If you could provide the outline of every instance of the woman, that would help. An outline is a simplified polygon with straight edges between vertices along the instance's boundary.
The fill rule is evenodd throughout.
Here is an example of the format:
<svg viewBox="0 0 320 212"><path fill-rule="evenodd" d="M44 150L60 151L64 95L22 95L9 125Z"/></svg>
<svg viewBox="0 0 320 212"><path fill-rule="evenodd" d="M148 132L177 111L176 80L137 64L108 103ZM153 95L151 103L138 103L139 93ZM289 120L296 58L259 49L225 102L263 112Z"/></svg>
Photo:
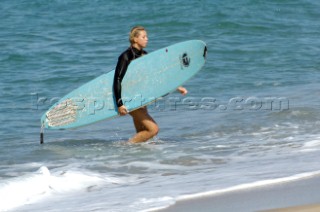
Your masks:
<svg viewBox="0 0 320 212"><path fill-rule="evenodd" d="M131 61L144 55L148 53L143 50L148 44L148 38L146 30L140 26L136 26L131 29L129 39L131 46L119 56L117 65L115 71L113 88L118 109L118 113L122 116L128 114L128 113L132 116L135 128L137 133L128 141L135 143L144 142L158 134L159 128L157 124L148 113L147 108L143 107L133 111L129 112L126 107L123 103L121 97L121 83L124 76ZM183 87L179 87L177 90L183 95L187 94L187 90Z"/></svg>

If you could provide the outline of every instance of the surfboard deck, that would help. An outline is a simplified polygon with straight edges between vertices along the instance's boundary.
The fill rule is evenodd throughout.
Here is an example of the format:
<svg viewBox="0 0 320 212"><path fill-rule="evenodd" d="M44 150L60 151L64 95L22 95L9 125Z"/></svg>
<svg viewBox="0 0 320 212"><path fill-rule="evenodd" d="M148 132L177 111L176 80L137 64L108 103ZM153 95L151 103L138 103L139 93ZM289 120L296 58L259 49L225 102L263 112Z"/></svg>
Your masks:
<svg viewBox="0 0 320 212"><path fill-rule="evenodd" d="M131 62L125 75L122 82L122 99L124 104L130 112L147 105L153 102L157 99L173 91L178 87L182 85L199 71L205 63L207 49L205 42L198 40L191 40L172 45L152 52ZM108 73L102 75L72 91L61 99L42 115L41 120L41 124L43 128L52 129L63 129L74 128L83 126L107 119L113 118L118 116L117 108L114 97L113 88L114 69Z"/></svg>

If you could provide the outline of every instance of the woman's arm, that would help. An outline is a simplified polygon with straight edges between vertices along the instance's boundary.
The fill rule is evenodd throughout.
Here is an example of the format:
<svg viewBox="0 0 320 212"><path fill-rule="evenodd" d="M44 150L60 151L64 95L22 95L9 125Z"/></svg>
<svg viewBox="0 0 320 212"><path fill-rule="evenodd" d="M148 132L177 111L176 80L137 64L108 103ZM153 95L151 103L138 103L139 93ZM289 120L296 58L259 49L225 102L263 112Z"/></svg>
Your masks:
<svg viewBox="0 0 320 212"><path fill-rule="evenodd" d="M116 104L118 108L118 113L119 111L120 115L124 115L127 114L127 110L123 104L121 94L121 83L124 76L126 72L127 68L129 64L129 60L127 55L125 54L123 54L119 56L117 65L115 71L114 79L113 83L114 97L115 95Z"/></svg>

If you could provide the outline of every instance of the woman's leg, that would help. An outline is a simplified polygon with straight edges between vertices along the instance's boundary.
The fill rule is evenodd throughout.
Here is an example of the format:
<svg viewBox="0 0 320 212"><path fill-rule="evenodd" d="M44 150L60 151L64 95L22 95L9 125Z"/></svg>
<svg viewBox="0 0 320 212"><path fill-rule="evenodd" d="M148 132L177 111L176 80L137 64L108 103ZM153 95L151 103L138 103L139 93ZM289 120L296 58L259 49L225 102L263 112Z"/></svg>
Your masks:
<svg viewBox="0 0 320 212"><path fill-rule="evenodd" d="M159 129L157 124L156 123L148 113L147 109L148 108L144 107L131 112L130 113L131 117L132 115L133 120L136 130L136 135L132 137L129 141L133 143L144 142L148 140L158 134Z"/></svg>

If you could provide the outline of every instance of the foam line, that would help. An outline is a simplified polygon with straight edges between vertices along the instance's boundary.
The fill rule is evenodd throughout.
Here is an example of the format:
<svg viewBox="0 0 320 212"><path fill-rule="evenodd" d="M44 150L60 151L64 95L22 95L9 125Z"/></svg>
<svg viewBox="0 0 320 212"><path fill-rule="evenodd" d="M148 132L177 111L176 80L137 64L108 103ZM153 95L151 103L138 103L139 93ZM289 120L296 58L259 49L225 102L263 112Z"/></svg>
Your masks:
<svg viewBox="0 0 320 212"><path fill-rule="evenodd" d="M257 187L268 186L276 184L289 182L311 177L318 175L320 175L320 171L315 171L317 172L309 172L295 175L288 177L274 179L258 181L257 182L249 183L233 186L228 188L199 193L186 195L183 195L177 198L177 201L186 200L216 195L228 192L237 191L239 190L252 189Z"/></svg>

